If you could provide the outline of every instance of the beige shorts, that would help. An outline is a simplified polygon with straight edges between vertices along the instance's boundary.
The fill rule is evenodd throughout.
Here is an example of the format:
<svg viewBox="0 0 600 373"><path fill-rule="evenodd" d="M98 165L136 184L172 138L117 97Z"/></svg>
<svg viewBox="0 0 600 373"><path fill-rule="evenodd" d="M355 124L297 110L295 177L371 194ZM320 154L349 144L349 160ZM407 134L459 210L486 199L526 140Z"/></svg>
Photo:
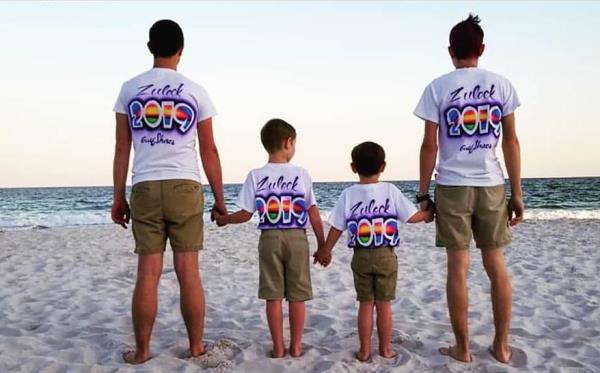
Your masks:
<svg viewBox="0 0 600 373"><path fill-rule="evenodd" d="M309 246L306 231L302 229L266 229L261 232L258 246L259 256L259 288L258 295L259 299L274 300L285 298L290 302L311 300L313 296L310 273L309 252Z"/></svg>
<svg viewBox="0 0 600 373"><path fill-rule="evenodd" d="M501 248L511 242L511 234L508 225L508 212L504 185L489 187L449 186L437 185L435 192L436 216L436 246L452 250L459 249L468 249L472 238L474 238L477 247L484 250L489 249Z"/></svg>
<svg viewBox="0 0 600 373"><path fill-rule="evenodd" d="M381 247L379 248L363 248L355 249L352 259L351 264L358 301L390 301L395 299L398 265L397 258L393 247Z"/></svg>
<svg viewBox="0 0 600 373"><path fill-rule="evenodd" d="M174 252L197 251L203 248L203 215L204 203L202 185L196 181L188 180L162 180L160 181L147 181L138 183L133 186L131 196L131 205L132 227L136 247L134 252L143 255L165 252L166 242L168 238Z"/></svg>

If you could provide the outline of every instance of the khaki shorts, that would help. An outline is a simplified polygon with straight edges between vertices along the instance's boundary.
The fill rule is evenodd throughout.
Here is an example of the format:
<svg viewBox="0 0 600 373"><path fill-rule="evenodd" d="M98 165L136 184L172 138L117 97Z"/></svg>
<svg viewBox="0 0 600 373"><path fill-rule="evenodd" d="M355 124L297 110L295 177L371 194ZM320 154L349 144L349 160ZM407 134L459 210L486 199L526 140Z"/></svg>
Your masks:
<svg viewBox="0 0 600 373"><path fill-rule="evenodd" d="M202 185L196 181L188 180L162 180L160 181L146 181L135 184L132 189L131 202L132 228L136 246L135 252L142 255L161 253L165 251L167 237L174 252L199 251L203 246L203 213L204 203Z"/></svg>
<svg viewBox="0 0 600 373"><path fill-rule="evenodd" d="M393 247L382 247L378 248L365 248L355 249L351 264L358 301L390 301L395 299L398 265L397 258Z"/></svg>
<svg viewBox="0 0 600 373"><path fill-rule="evenodd" d="M309 252L309 245L305 229L267 229L262 230L258 245L259 257L259 288L258 295L259 299L274 300L285 298L290 302L311 300L313 296L310 273Z"/></svg>
<svg viewBox="0 0 600 373"><path fill-rule="evenodd" d="M468 249L473 236L477 247L483 250L500 248L511 242L511 235L508 225L508 212L504 185L490 187L448 186L437 185L435 192L436 216L436 246L452 250L459 249Z"/></svg>

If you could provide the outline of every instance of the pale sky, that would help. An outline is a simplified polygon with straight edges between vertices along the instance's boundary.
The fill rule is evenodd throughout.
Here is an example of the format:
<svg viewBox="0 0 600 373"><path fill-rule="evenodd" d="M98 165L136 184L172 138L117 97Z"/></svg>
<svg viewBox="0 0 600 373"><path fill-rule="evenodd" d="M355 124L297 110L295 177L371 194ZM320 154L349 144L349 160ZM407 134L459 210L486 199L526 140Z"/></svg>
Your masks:
<svg viewBox="0 0 600 373"><path fill-rule="evenodd" d="M293 162L307 168L315 181L355 180L348 166L352 147L365 140L377 141L386 149L388 166L383 178L389 180L414 180L418 178L418 154L424 124L411 114L425 86L434 78L453 69L447 51L449 29L472 12L480 15L487 45L479 66L507 76L516 88L523 105L516 111L517 129L522 145L523 177L576 176L600 176L600 124L596 123L599 105L595 102L600 82L600 2L239 2L0 2L0 57L3 74L0 89L0 105L5 119L0 126L0 187L42 186L111 185L114 144L114 116L112 108L122 82L151 67L152 59L146 48L148 30L154 21L168 17L178 22L184 31L186 43L179 71L206 87L219 113L214 119L215 137L221 156L225 182L242 182L249 169L262 165L267 159L259 138L259 129L269 118L280 117L294 125L298 131L297 154Z"/></svg>

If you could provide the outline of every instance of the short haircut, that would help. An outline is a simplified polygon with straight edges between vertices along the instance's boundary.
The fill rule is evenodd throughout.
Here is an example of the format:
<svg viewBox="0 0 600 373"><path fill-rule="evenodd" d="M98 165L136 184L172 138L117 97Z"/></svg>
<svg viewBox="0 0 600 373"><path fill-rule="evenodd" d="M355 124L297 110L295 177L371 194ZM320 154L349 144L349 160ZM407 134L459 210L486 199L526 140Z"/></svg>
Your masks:
<svg viewBox="0 0 600 373"><path fill-rule="evenodd" d="M449 37L450 46L454 52L455 58L460 59L479 57L480 49L483 43L484 34L483 30L479 24L481 20L478 15L469 14L468 18L458 23L451 29Z"/></svg>
<svg viewBox="0 0 600 373"><path fill-rule="evenodd" d="M351 153L352 162L359 175L364 176L371 176L379 173L382 165L385 163L385 151L379 144L368 141L369 142L364 142L354 147Z"/></svg>
<svg viewBox="0 0 600 373"><path fill-rule="evenodd" d="M261 141L265 149L269 153L273 153L282 148L282 143L289 138L296 139L296 131L293 126L281 119L271 119L262 127L260 135L261 135Z"/></svg>
<svg viewBox="0 0 600 373"><path fill-rule="evenodd" d="M149 31L149 39L148 46L152 54L156 57L170 57L176 54L184 45L184 39L183 32L179 25L175 21L164 19L166 20L159 20L153 24Z"/></svg>

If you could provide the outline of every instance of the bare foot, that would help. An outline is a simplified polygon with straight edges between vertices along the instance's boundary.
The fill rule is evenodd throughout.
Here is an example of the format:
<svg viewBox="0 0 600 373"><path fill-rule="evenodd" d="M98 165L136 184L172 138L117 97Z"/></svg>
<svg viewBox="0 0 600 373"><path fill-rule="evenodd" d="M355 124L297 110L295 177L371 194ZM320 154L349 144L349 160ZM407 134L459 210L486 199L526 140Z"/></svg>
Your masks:
<svg viewBox="0 0 600 373"><path fill-rule="evenodd" d="M190 357L193 358L199 357L205 354L206 352L206 345L204 344L202 344L200 348L190 348Z"/></svg>
<svg viewBox="0 0 600 373"><path fill-rule="evenodd" d="M371 355L368 353L356 352L355 355L356 359L363 363L367 362L371 359Z"/></svg>
<svg viewBox="0 0 600 373"><path fill-rule="evenodd" d="M442 355L451 357L452 358L456 360L464 363L468 363L472 362L472 356L467 352L461 352L456 350L458 350L455 346L451 346L449 347L443 347L438 349L438 350Z"/></svg>
<svg viewBox="0 0 600 373"><path fill-rule="evenodd" d="M273 358L280 359L278 358L283 358L285 355L285 351L281 351L281 352L273 350L271 350L270 353L270 357Z"/></svg>
<svg viewBox="0 0 600 373"><path fill-rule="evenodd" d="M290 346L289 351L291 357L296 358L303 356L302 346L294 347Z"/></svg>
<svg viewBox="0 0 600 373"><path fill-rule="evenodd" d="M495 348L491 346L488 349L488 350L494 359L501 363L505 364L509 363L512 357L512 350L509 345L505 347L507 348Z"/></svg>
<svg viewBox="0 0 600 373"><path fill-rule="evenodd" d="M378 350L381 357L389 359L393 358L397 356L397 354L391 347L387 347L387 348Z"/></svg>
<svg viewBox="0 0 600 373"><path fill-rule="evenodd" d="M140 355L136 354L136 351L132 350L130 350L123 353L122 356L123 359L126 363L134 365L141 364L147 361L151 358L150 356Z"/></svg>

